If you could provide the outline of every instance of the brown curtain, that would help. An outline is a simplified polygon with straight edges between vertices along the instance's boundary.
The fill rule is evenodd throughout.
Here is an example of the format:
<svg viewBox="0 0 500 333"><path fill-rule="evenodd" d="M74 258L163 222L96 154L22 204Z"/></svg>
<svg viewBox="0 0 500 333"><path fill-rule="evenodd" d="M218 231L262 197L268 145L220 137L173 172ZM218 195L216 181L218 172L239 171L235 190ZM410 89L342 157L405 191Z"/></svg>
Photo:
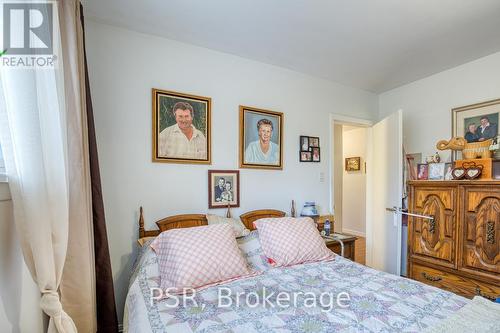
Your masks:
<svg viewBox="0 0 500 333"><path fill-rule="evenodd" d="M97 329L97 333L114 332L118 332L118 324L110 259L102 192L94 121L86 55L84 56L85 76L85 89L88 132L90 163L93 224L95 261ZM80 3L80 19L83 28L84 22L83 7ZM85 41L84 39L84 53L85 54Z"/></svg>

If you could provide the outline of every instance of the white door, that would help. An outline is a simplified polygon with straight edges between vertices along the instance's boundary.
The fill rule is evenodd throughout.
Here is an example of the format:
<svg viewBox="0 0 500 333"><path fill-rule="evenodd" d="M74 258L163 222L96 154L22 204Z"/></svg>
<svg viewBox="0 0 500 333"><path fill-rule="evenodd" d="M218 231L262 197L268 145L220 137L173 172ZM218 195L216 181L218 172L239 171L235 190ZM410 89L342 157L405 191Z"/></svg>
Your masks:
<svg viewBox="0 0 500 333"><path fill-rule="evenodd" d="M400 275L401 267L401 215L390 212L385 208L401 207L403 183L403 155L402 112L400 110L375 124L371 129L371 141L369 147L367 173L367 218L366 231L367 265L376 269L390 273Z"/></svg>

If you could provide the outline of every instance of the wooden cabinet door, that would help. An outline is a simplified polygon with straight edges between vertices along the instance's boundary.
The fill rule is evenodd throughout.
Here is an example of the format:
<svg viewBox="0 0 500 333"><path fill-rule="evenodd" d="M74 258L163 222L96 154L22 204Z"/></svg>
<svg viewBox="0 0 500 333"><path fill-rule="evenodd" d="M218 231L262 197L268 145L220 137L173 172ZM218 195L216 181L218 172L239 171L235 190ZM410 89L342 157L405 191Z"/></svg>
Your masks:
<svg viewBox="0 0 500 333"><path fill-rule="evenodd" d="M456 264L455 260L456 232L457 187L450 187L430 186L422 187L417 186L413 188L411 211L415 213L434 217L434 220L413 217L409 219L410 227L411 256L428 262L455 268Z"/></svg>
<svg viewBox="0 0 500 333"><path fill-rule="evenodd" d="M486 187L465 187L465 201L463 222L460 229L460 241L462 250L460 254L460 269L478 274L490 275L500 281L500 186L490 186Z"/></svg>

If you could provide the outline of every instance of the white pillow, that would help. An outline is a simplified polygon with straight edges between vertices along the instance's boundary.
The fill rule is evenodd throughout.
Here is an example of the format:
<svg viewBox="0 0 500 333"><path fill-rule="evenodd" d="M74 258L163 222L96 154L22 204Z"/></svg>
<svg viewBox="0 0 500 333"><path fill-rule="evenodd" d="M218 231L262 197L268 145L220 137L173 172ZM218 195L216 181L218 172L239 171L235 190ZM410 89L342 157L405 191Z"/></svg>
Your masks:
<svg viewBox="0 0 500 333"><path fill-rule="evenodd" d="M211 214L207 214L206 216L208 223L208 225L219 224L229 224L233 229L235 233L236 237L240 237L248 235L250 232L239 219L229 218Z"/></svg>
<svg viewBox="0 0 500 333"><path fill-rule="evenodd" d="M236 240L239 247L243 255L246 259L250 268L255 271L265 271L272 267L268 264L267 259L263 251L259 240L259 236L257 230L252 230L248 236L241 237Z"/></svg>

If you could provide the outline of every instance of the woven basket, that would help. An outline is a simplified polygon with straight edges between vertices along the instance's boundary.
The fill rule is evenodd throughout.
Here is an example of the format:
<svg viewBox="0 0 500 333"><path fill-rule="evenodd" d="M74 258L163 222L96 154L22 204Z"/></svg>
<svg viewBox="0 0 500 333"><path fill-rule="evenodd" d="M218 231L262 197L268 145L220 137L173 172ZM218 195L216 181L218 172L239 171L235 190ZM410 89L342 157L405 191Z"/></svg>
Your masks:
<svg viewBox="0 0 500 333"><path fill-rule="evenodd" d="M468 143L466 143L464 148L462 151L463 159L489 158L491 158L493 152L489 150L489 148L493 141L492 139L491 139L480 142Z"/></svg>

